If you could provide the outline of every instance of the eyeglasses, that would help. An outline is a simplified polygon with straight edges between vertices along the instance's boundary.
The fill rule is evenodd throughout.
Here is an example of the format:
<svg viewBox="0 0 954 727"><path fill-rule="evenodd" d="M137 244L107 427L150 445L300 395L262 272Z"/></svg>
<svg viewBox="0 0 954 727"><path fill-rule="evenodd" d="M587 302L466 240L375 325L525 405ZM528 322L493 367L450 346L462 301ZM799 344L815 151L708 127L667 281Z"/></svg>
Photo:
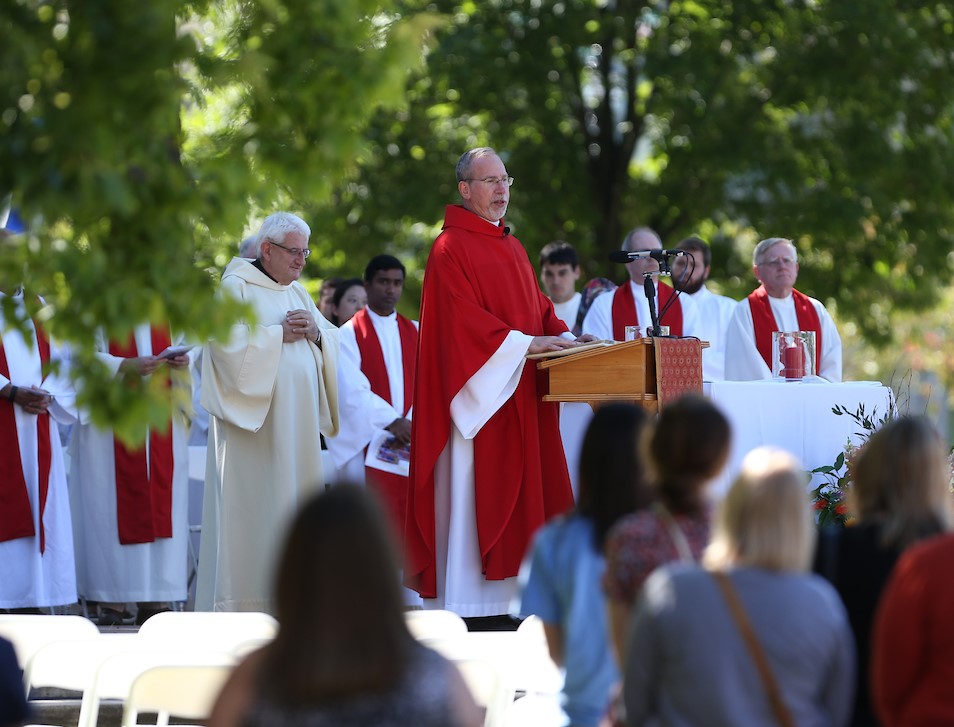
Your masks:
<svg viewBox="0 0 954 727"><path fill-rule="evenodd" d="M283 249L284 250L294 257L301 255L306 258L310 256L312 250L305 248L291 248L268 239L264 241Z"/></svg>
<svg viewBox="0 0 954 727"><path fill-rule="evenodd" d="M798 262L792 258L785 257L757 263L759 267L766 266L776 267L790 266Z"/></svg>
<svg viewBox="0 0 954 727"><path fill-rule="evenodd" d="M468 182L479 181L494 186L502 183L509 187L513 185L514 182L514 178L510 176L504 177L491 177L479 179L466 179L462 180Z"/></svg>

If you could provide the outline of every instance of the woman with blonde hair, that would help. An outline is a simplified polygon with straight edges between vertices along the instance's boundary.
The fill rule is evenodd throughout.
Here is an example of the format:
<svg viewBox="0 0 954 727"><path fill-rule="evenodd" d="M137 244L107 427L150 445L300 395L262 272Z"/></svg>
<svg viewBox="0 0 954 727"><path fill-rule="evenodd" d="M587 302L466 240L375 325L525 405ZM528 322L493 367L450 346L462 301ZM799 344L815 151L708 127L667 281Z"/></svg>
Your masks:
<svg viewBox="0 0 954 727"><path fill-rule="evenodd" d="M634 612L624 675L624 698L627 724L704 724L711 727L738 725L796 725L803 727L844 725L849 717L854 677L854 650L843 608L834 590L821 578L808 574L814 543L814 527L806 496L805 474L795 458L779 449L763 448L751 452L717 513L713 536L701 566L671 565L656 570L645 583Z"/></svg>
<svg viewBox="0 0 954 727"><path fill-rule="evenodd" d="M949 483L950 470L945 447L938 432L927 418L904 416L889 421L868 439L852 468L853 483L849 496L849 506L855 517L851 527L827 529L820 534L814 569L832 583L843 600L854 635L857 649L858 679L852 723L853 727L866 727L880 724L875 716L867 677L871 651L870 646L875 611L884 587L901 553L914 543L949 530L951 526Z"/></svg>

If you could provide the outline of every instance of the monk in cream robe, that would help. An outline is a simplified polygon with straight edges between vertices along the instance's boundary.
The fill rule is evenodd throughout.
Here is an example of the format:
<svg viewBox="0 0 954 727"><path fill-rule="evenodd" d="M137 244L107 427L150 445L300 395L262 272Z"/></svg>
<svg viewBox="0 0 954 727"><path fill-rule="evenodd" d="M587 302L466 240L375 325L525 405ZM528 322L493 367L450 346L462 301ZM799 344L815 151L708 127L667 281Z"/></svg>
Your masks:
<svg viewBox="0 0 954 727"><path fill-rule="evenodd" d="M269 611L273 567L287 527L299 504L324 485L318 432L334 437L338 430L337 361L339 347L338 330L322 316L297 278L307 254L308 227L301 220L285 212L267 217L259 234L259 257L254 261L234 257L223 274L220 292L253 307L256 322L235 324L229 341L207 343L203 355L201 403L211 415L196 610ZM299 329L306 333L292 341Z"/></svg>

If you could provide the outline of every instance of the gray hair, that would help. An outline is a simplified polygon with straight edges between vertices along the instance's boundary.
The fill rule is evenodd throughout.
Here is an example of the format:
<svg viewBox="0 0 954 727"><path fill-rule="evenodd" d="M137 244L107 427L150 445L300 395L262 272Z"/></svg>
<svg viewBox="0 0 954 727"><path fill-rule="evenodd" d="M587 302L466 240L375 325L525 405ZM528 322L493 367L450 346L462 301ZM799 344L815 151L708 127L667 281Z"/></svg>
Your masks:
<svg viewBox="0 0 954 727"><path fill-rule="evenodd" d="M815 527L808 500L808 492L805 472L794 456L778 448L759 447L748 454L743 461L741 472L720 504L715 520L711 541L705 552L703 561L707 568L715 570L738 565L751 566L770 570L804 572L809 569L815 545Z"/></svg>
<svg viewBox="0 0 954 727"><path fill-rule="evenodd" d="M308 225L299 217L289 212L276 212L265 219L256 235L255 258L261 257L261 243L267 241L283 245L286 235L290 232L300 232L307 240L310 236L311 231Z"/></svg>
<svg viewBox="0 0 954 727"><path fill-rule="evenodd" d="M459 183L469 178L470 168L474 161L485 156L499 156L493 148L487 147L477 147L466 152L460 157L456 167L456 178Z"/></svg>
<svg viewBox="0 0 954 727"><path fill-rule="evenodd" d="M779 237L772 237L763 240L758 243L753 252L753 265L758 265L759 261L768 250L778 244L784 243L790 245L793 251L793 260L797 261L797 251L793 242L791 239Z"/></svg>
<svg viewBox="0 0 954 727"><path fill-rule="evenodd" d="M257 235L253 234L245 238L240 244L238 256L242 258L247 258L256 259L259 250L258 239L259 239Z"/></svg>
<svg viewBox="0 0 954 727"><path fill-rule="evenodd" d="M662 247L662 241L658 234L652 229L648 227L638 227L629 231L624 238L621 247L622 250L632 252L629 246L630 246L633 238L638 235L647 235L653 237L658 243L661 249Z"/></svg>

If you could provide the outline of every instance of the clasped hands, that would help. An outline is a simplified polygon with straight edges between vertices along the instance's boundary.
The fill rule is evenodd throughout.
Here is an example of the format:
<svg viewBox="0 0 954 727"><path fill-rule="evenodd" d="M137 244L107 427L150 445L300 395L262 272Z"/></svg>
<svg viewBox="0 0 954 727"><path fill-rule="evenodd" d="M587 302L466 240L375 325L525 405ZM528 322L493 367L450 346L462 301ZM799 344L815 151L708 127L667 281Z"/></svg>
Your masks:
<svg viewBox="0 0 954 727"><path fill-rule="evenodd" d="M578 346L582 344L597 341L597 337L591 334L583 334L576 339L572 340L557 336L537 336L532 339L528 352L532 354L557 351Z"/></svg>
<svg viewBox="0 0 954 727"><path fill-rule="evenodd" d="M296 309L287 312L285 318L282 322L283 334L283 342L293 342L304 339L314 341L319 337L319 326L310 312L303 309Z"/></svg>
<svg viewBox="0 0 954 727"><path fill-rule="evenodd" d="M160 365L165 364L174 369L183 369L189 367L189 358L188 353L184 353L173 357L145 356L125 358L120 364L119 369L119 373L126 374L135 374L141 376L147 376L154 372Z"/></svg>
<svg viewBox="0 0 954 727"><path fill-rule="evenodd" d="M21 407L25 412L38 415L46 412L53 400L52 395L46 390L33 386L20 386L15 389L12 402Z"/></svg>

